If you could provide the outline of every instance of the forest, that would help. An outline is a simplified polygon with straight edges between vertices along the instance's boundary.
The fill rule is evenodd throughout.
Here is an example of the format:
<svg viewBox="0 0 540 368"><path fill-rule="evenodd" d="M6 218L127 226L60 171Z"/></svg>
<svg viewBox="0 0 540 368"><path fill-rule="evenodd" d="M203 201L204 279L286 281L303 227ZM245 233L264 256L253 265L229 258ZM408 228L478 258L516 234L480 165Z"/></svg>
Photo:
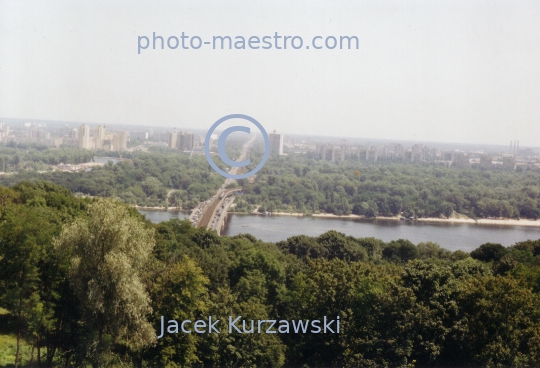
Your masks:
<svg viewBox="0 0 540 368"><path fill-rule="evenodd" d="M117 152L94 152L94 154L84 150L67 149L63 150L48 150L38 153L34 151L24 152L18 151L8 152L12 156L3 158L0 151L0 162L8 162L15 174L0 176L0 184L11 186L21 181L47 180L65 187L78 195L112 197L116 197L129 204L143 206L175 207L192 208L213 195L223 182L223 178L212 170L204 157L197 155L191 157L167 150L163 153L159 151L146 153L124 153L122 157L129 159L115 164L111 161L103 166L93 167L91 171L70 172L50 171L51 165L62 163L75 163L91 162L93 155L98 154L118 157ZM81 153L85 153L81 161Z"/></svg>
<svg viewBox="0 0 540 368"><path fill-rule="evenodd" d="M367 217L385 216L424 217L437 217L446 218L462 214L471 218L521 218L540 219L540 172L534 171L507 172L398 163L379 165L350 161L334 163L311 159L301 155L271 157L260 172L255 175L254 180L244 179L238 183L244 190L244 196L236 200L235 212L249 213L254 210L275 212L326 213L341 215L355 214ZM0 151L0 166L11 170L12 175L0 175L0 185L12 186L23 180L32 181L47 180L63 186L80 195L114 197L132 205L191 208L214 195L223 182L223 177L212 170L204 156L183 154L176 150L156 149L145 152L124 152L123 157L129 160L94 168L90 171L70 172L51 171L51 166L60 163L77 163L90 161L92 156L88 151L71 149L45 150L10 148L3 147ZM256 147L252 153L254 164L260 155ZM116 155L116 153L96 152L102 155ZM239 149L239 143L232 151Z"/></svg>
<svg viewBox="0 0 540 368"><path fill-rule="evenodd" d="M245 196L237 202L240 209L246 211L260 206L258 210L271 212L330 213L341 215L355 214L370 217L380 216L431 217L449 218L457 213L473 218L527 218L536 219L540 217L540 171L506 172L490 170L451 168L432 165L400 164L368 165L364 163L349 161L335 163L310 159L300 155L272 157L257 175L253 184L245 179L239 183L244 189Z"/></svg>
<svg viewBox="0 0 540 368"><path fill-rule="evenodd" d="M274 244L261 241L248 234L220 238L214 231L193 228L187 221L172 220L153 225L129 205L114 199L75 196L71 190L47 181L22 182L10 187L0 187L0 366L80 367L222 367L332 367L389 366L393 367L464 366L538 366L540 362L540 240L530 239L507 248L493 243L480 244L471 254L462 251L450 252L431 242L416 244L402 238L386 243L374 238L354 238L332 230L317 237L298 235ZM342 324L340 334L242 334L225 332L218 334L169 334L157 340L160 316L178 320L213 319L224 319L230 315L251 319L310 320L339 315Z"/></svg>

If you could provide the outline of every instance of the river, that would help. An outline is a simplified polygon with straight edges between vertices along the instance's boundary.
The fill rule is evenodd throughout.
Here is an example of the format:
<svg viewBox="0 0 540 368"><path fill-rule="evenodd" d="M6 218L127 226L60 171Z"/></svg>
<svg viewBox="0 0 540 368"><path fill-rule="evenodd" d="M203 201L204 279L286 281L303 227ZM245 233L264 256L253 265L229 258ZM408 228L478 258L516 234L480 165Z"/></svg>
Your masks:
<svg viewBox="0 0 540 368"><path fill-rule="evenodd" d="M106 164L110 161L112 161L114 165L122 160L120 158L110 157L104 157L94 156L93 158L93 162L97 163L101 163Z"/></svg>
<svg viewBox="0 0 540 368"><path fill-rule="evenodd" d="M406 239L416 244L427 241L436 242L446 249L470 251L487 242L499 243L507 246L529 239L540 239L540 228L536 227L516 226L509 226L439 223L409 222L390 220L329 219L323 218L283 216L275 216L269 217L261 216L230 214L227 219L222 235L232 236L241 233L249 233L264 241L275 242L286 239L291 236L302 234L312 236L317 236L329 230L335 230L356 237L375 237L386 242L398 239ZM186 212L145 210L138 210L150 220L157 223L172 218L187 218L190 214Z"/></svg>

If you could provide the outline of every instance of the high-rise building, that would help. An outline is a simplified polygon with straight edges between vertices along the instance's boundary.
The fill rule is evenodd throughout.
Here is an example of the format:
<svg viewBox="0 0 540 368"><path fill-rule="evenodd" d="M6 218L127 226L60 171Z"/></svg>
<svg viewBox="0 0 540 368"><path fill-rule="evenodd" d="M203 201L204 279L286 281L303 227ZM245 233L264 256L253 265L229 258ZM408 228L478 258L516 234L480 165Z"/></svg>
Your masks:
<svg viewBox="0 0 540 368"><path fill-rule="evenodd" d="M491 169L493 165L493 157L488 155L481 155L479 165L480 168L485 169Z"/></svg>
<svg viewBox="0 0 540 368"><path fill-rule="evenodd" d="M331 162L335 162L336 160L336 155L337 147L333 146L332 145L331 152Z"/></svg>
<svg viewBox="0 0 540 368"><path fill-rule="evenodd" d="M168 144L169 148L173 149L186 150L192 150L194 147L196 142L196 138L194 134L180 131L181 132L169 132L168 139Z"/></svg>
<svg viewBox="0 0 540 368"><path fill-rule="evenodd" d="M0 141L7 141L10 130L9 131L9 126L8 126L4 123L0 123Z"/></svg>
<svg viewBox="0 0 540 368"><path fill-rule="evenodd" d="M397 157L402 158L404 157L404 147L400 144L395 144L394 147L394 152Z"/></svg>
<svg viewBox="0 0 540 368"><path fill-rule="evenodd" d="M378 151L376 147L370 147L370 148L366 150L366 161L374 162L378 161L379 155L378 156Z"/></svg>
<svg viewBox="0 0 540 368"><path fill-rule="evenodd" d="M328 144L324 143L321 148L321 159L325 160L324 161L328 160L328 148L329 148Z"/></svg>
<svg viewBox="0 0 540 368"><path fill-rule="evenodd" d="M170 149L174 149L177 148L177 141L178 133L174 132L169 132L168 146Z"/></svg>
<svg viewBox="0 0 540 368"><path fill-rule="evenodd" d="M452 165L459 168L465 168L470 166L470 161L468 155L463 152L454 152L454 158L452 162Z"/></svg>
<svg viewBox="0 0 540 368"><path fill-rule="evenodd" d="M272 154L283 155L283 134L279 134L274 131L273 133L269 134L270 148L270 153Z"/></svg>
<svg viewBox="0 0 540 368"><path fill-rule="evenodd" d="M414 157L415 159L414 152L412 150L408 150L404 152L404 157L405 161L409 161L414 162Z"/></svg>
<svg viewBox="0 0 540 368"><path fill-rule="evenodd" d="M503 170L508 171L514 171L516 167L516 162L514 157L512 156L503 156Z"/></svg>
<svg viewBox="0 0 540 368"><path fill-rule="evenodd" d="M127 148L127 132L123 131L122 132L118 132L118 134L120 137L120 144L119 149L123 150Z"/></svg>
<svg viewBox="0 0 540 368"><path fill-rule="evenodd" d="M117 138L117 142L115 145L115 149L118 150L125 150L127 147L127 132L125 131L120 131L114 136Z"/></svg>
<svg viewBox="0 0 540 368"><path fill-rule="evenodd" d="M179 139L177 143L179 145L178 148L182 150L192 150L194 146L194 135L190 133L181 133L179 137Z"/></svg>
<svg viewBox="0 0 540 368"><path fill-rule="evenodd" d="M414 144L412 148L412 152L417 153L421 153L424 147L422 144Z"/></svg>
<svg viewBox="0 0 540 368"><path fill-rule="evenodd" d="M328 144L324 143L317 146L317 153L322 161L327 160L328 151L329 147Z"/></svg>
<svg viewBox="0 0 540 368"><path fill-rule="evenodd" d="M79 148L86 149L91 149L90 132L90 127L85 124L83 124L79 129Z"/></svg>
<svg viewBox="0 0 540 368"><path fill-rule="evenodd" d="M97 149L103 149L103 144L105 137L106 133L105 131L106 127L101 125L100 125L94 129L94 148Z"/></svg>

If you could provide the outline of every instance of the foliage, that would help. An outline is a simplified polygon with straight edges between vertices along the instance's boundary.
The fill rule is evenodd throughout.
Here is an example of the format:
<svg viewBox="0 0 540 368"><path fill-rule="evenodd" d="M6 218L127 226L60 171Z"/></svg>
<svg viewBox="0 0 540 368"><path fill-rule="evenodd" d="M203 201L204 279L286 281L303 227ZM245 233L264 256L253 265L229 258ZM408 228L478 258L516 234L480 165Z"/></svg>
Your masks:
<svg viewBox="0 0 540 368"><path fill-rule="evenodd" d="M0 184L14 185L22 180L30 181L45 180L64 186L74 193L78 193L91 196L118 197L128 204L144 206L168 206L192 208L210 197L222 185L222 177L211 169L203 156L195 155L191 157L174 151L166 151L157 153L129 153L130 160L93 167L91 171L69 172L53 171L37 172L38 167L14 165L11 169L16 175L0 176ZM50 150L45 152L45 157L57 157L48 161L49 165L56 165L62 162L78 163L91 161L92 156L89 151L77 150L68 153L74 155L87 151L85 156L75 159L70 159L65 151L59 150ZM11 157L19 157L26 162L40 162L44 165L42 157L26 154L22 151L13 151ZM169 190L173 191L168 195Z"/></svg>
<svg viewBox="0 0 540 368"><path fill-rule="evenodd" d="M528 171L488 171L403 163L380 163L372 166L365 162L348 161L337 163L315 160L302 155L291 155L277 158L270 158L252 182L246 178L238 182L246 194L238 202L236 211L248 213L258 206L260 211L300 212L308 214L324 212L340 215L425 217L449 217L458 213L474 218L540 218L540 172ZM47 180L68 188L73 192L87 195L117 197L130 204L145 206L169 206L191 208L210 197L222 185L222 177L211 169L204 156L182 154L175 150L154 149L149 152L127 152L122 154L131 160L94 168L90 171L73 173L50 172L51 166L61 163L78 163L91 161L91 152L66 148L42 150L30 149L0 148L0 165L16 175L0 176L0 184L13 185L21 181ZM255 147L251 152L253 165L261 152ZM236 143L231 151L238 152L240 146ZM217 157L217 165L223 166Z"/></svg>
<svg viewBox="0 0 540 368"><path fill-rule="evenodd" d="M403 239L398 240L389 242L385 247L382 252L383 258L389 261L397 262L406 263L410 260L416 259L418 256L418 250L416 246L411 242Z"/></svg>
<svg viewBox="0 0 540 368"><path fill-rule="evenodd" d="M154 310L152 321L154 326L159 326L162 317L167 321L173 319L178 321L193 320L207 311L207 307L205 301L207 293L206 287L209 282L208 278L204 276L203 271L188 257L184 256L178 262L172 263L164 268L151 272L157 276L152 285L151 297L153 302ZM178 367L189 366L200 362L197 356L197 348L200 338L195 334L183 334L179 336L172 336L168 334L158 340L157 345L145 352L144 356L151 365L158 366Z"/></svg>
<svg viewBox="0 0 540 368"><path fill-rule="evenodd" d="M0 210L0 305L11 312L13 329L16 335L18 348L22 339L38 348L37 361L41 360L40 351L41 346L47 346L46 361L51 364L55 349L50 344L54 338L60 345L65 342L63 338L67 324L62 325L62 306L59 300L65 294L65 274L62 263L54 257L51 239L60 232L62 222L81 215L88 201L76 198L67 190L50 183L41 182L32 184L23 182L11 189L0 188L0 199L2 203Z"/></svg>
<svg viewBox="0 0 540 368"><path fill-rule="evenodd" d="M83 340L86 355L93 365L100 365L106 362L113 343L121 343L132 349L137 349L155 343L156 338L154 330L147 320L147 316L151 311L150 300L141 276L144 267L155 243L153 229L148 229L140 219L131 217L125 205L106 199L99 199L90 205L87 212L88 218L79 218L64 227L59 237L54 240L55 248L59 254L69 254L71 258L69 274L69 280L81 307L81 321L87 334Z"/></svg>
<svg viewBox="0 0 540 368"><path fill-rule="evenodd" d="M316 160L300 155L289 156L269 159L252 184L247 179L241 183L248 203L261 205L260 210L311 213L325 212L341 215L355 214L370 217L376 216L449 217L455 212L475 218L499 217L510 218L540 218L540 173L531 171L517 172L484 171L475 169L448 168L437 166L422 166L418 164L383 163L375 165L352 161L337 163Z"/></svg>
<svg viewBox="0 0 540 368"><path fill-rule="evenodd" d="M463 251L450 252L431 242L416 244L404 239L387 242L372 238L354 238L333 230L316 237L297 235L276 244L263 242L248 234L220 238L214 231L193 228L188 221L173 220L153 225L128 206L110 199L76 197L67 189L47 182L22 182L12 188L0 187L0 302L6 313L0 316L0 344L7 341L0 357L14 363L19 335L19 361L50 366L118 366L153 367L226 366L234 367L325 366L538 366L540 362L540 240L523 241L507 248L497 244L485 243L469 254ZM162 316L168 320L220 319L225 327L228 316L242 316L243 320L307 320L340 318L340 333L243 334L222 329L219 334L168 334L157 340ZM148 193L155 191L157 182L151 178L143 183Z"/></svg>
<svg viewBox="0 0 540 368"><path fill-rule="evenodd" d="M471 252L471 257L485 262L495 261L499 261L507 252L506 248L500 244L490 243L485 243L478 248Z"/></svg>

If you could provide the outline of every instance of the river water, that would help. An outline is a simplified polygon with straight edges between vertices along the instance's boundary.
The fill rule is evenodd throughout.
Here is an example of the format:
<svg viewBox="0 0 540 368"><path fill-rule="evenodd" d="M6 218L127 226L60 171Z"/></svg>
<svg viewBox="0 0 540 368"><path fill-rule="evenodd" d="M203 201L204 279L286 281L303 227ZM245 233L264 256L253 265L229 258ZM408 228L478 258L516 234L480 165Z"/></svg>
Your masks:
<svg viewBox="0 0 540 368"><path fill-rule="evenodd" d="M329 219L325 218L283 216L273 216L269 217L261 216L230 214L227 219L222 235L232 236L242 233L249 233L264 241L275 242L286 239L291 236L302 234L312 236L317 236L329 230L335 230L356 237L375 237L386 242L398 239L406 239L416 244L420 242L431 241L439 244L446 249L470 251L487 242L499 243L507 246L529 239L540 239L540 227L461 224L443 223L430 223L389 220ZM190 215L186 212L142 210L138 210L151 221L156 223L174 218L184 219Z"/></svg>
<svg viewBox="0 0 540 368"><path fill-rule="evenodd" d="M106 164L110 161L112 161L114 165L122 160L120 158L110 157L104 157L94 156L93 158L93 162L97 163L101 163Z"/></svg>

